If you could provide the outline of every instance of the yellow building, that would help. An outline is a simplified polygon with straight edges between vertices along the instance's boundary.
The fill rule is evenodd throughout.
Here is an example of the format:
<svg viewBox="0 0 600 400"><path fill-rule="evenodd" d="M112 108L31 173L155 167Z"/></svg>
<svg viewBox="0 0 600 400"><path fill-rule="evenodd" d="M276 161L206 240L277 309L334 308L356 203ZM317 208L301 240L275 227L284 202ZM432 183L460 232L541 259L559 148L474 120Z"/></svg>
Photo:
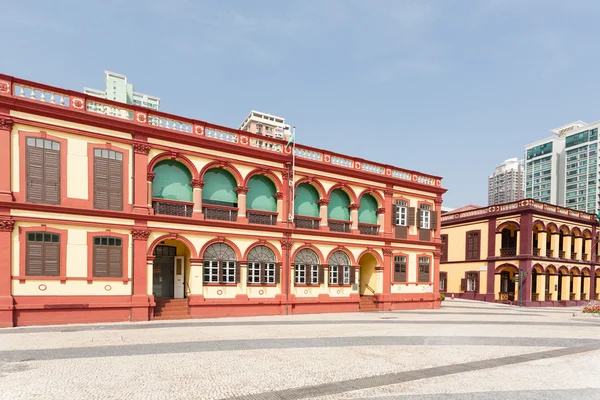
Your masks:
<svg viewBox="0 0 600 400"><path fill-rule="evenodd" d="M295 145L295 171L292 171L292 149L282 140L98 98L0 74L0 250L5 256L0 259L0 326L216 316L256 315L439 307L439 215L443 192L441 178L302 145Z"/></svg>
<svg viewBox="0 0 600 400"><path fill-rule="evenodd" d="M596 215L526 199L521 201L480 208L467 207L442 215L442 256L440 272L440 292L464 298L496 302L522 302L526 306L565 306L581 304L592 299L598 299L600 291L599 285L600 269L595 268L599 260Z"/></svg>

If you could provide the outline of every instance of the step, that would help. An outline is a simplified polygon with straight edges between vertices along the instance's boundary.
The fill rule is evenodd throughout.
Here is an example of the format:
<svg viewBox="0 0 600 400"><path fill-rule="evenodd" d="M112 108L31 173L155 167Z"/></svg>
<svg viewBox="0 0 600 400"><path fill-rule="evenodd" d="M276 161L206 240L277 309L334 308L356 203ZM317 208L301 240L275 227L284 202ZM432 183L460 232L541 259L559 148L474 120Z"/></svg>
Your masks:
<svg viewBox="0 0 600 400"><path fill-rule="evenodd" d="M152 319L155 320L176 320L191 319L191 316L187 315L183 316L183 315L181 316L156 316Z"/></svg>

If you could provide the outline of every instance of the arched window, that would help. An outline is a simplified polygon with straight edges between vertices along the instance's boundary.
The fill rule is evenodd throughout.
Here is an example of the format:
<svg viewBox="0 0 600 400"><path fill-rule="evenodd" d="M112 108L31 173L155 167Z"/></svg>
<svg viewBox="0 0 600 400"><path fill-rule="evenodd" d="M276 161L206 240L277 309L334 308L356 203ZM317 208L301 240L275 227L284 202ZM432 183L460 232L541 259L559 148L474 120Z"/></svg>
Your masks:
<svg viewBox="0 0 600 400"><path fill-rule="evenodd" d="M162 160L153 169L154 177L152 185L152 198L189 202L193 202L193 190L191 185L192 175L185 165L175 160Z"/></svg>
<svg viewBox="0 0 600 400"><path fill-rule="evenodd" d="M212 168L205 172L204 177L205 184L204 184L202 192L202 198L203 204L218 205L230 207L238 207L238 202L236 189L237 187L237 183L233 175L226 170L221 168Z"/></svg>
<svg viewBox="0 0 600 400"><path fill-rule="evenodd" d="M349 210L350 200L347 194L343 190L339 189L334 189L331 193L329 198L330 202L328 205L328 218L333 219L349 221L350 219L350 212Z"/></svg>
<svg viewBox="0 0 600 400"><path fill-rule="evenodd" d="M239 264L236 259L235 251L229 246L223 243L214 243L206 248L203 255L204 283L239 283Z"/></svg>
<svg viewBox="0 0 600 400"><path fill-rule="evenodd" d="M323 282L323 268L320 264L318 255L312 249L301 249L294 258L295 270L295 280L296 284L319 284Z"/></svg>
<svg viewBox="0 0 600 400"><path fill-rule="evenodd" d="M246 199L247 205L247 216L250 223L256 223L266 225L275 225L277 220L277 200L275 196L276 188L274 184L268 177L261 175L253 175L248 181L248 191Z"/></svg>
<svg viewBox="0 0 600 400"><path fill-rule="evenodd" d="M350 264L350 260L348 256L345 252L341 251L335 251L329 258L328 262L329 268L329 285L348 285L353 283L353 269Z"/></svg>
<svg viewBox="0 0 600 400"><path fill-rule="evenodd" d="M248 284L275 284L279 282L279 275L280 265L276 263L276 257L272 250L266 246L262 245L259 245L252 248L248 254Z"/></svg>
<svg viewBox="0 0 600 400"><path fill-rule="evenodd" d="M359 217L358 222L361 223L373 224L377 224L377 201L371 194L366 194L361 197L360 202Z"/></svg>
<svg viewBox="0 0 600 400"><path fill-rule="evenodd" d="M295 192L294 209L295 215L302 216L319 217L319 195L316 189L311 185L306 183L302 183L296 188Z"/></svg>

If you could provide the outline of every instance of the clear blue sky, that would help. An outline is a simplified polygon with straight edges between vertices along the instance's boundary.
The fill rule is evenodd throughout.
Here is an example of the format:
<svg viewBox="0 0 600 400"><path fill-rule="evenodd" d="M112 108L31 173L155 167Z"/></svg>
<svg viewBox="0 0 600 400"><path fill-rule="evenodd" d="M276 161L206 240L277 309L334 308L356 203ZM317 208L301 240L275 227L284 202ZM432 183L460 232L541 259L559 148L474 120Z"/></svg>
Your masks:
<svg viewBox="0 0 600 400"><path fill-rule="evenodd" d="M236 128L252 108L284 117L297 128L297 142L442 176L447 191L443 205L457 207L471 203L487 205L487 178L497 164L510 157L522 157L524 144L550 135L550 129L578 119L590 122L600 119L598 91L600 72L600 0L431 0L199 1L187 0L111 1L54 1L0 0L2 49L0 72L75 90L85 87L103 88L103 70L125 73L138 91L160 96L162 110Z"/></svg>

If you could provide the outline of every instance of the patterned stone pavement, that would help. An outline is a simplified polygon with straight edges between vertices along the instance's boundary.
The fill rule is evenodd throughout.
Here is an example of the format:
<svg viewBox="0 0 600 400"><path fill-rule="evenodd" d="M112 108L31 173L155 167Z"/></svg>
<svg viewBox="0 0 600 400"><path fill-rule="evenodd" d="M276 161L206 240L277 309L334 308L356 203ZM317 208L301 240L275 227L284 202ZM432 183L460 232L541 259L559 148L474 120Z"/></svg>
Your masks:
<svg viewBox="0 0 600 400"><path fill-rule="evenodd" d="M0 330L0 399L352 399L600 399L600 318L580 317L578 308L528 309L460 300L446 300L440 310L215 319L138 323L15 328Z"/></svg>

